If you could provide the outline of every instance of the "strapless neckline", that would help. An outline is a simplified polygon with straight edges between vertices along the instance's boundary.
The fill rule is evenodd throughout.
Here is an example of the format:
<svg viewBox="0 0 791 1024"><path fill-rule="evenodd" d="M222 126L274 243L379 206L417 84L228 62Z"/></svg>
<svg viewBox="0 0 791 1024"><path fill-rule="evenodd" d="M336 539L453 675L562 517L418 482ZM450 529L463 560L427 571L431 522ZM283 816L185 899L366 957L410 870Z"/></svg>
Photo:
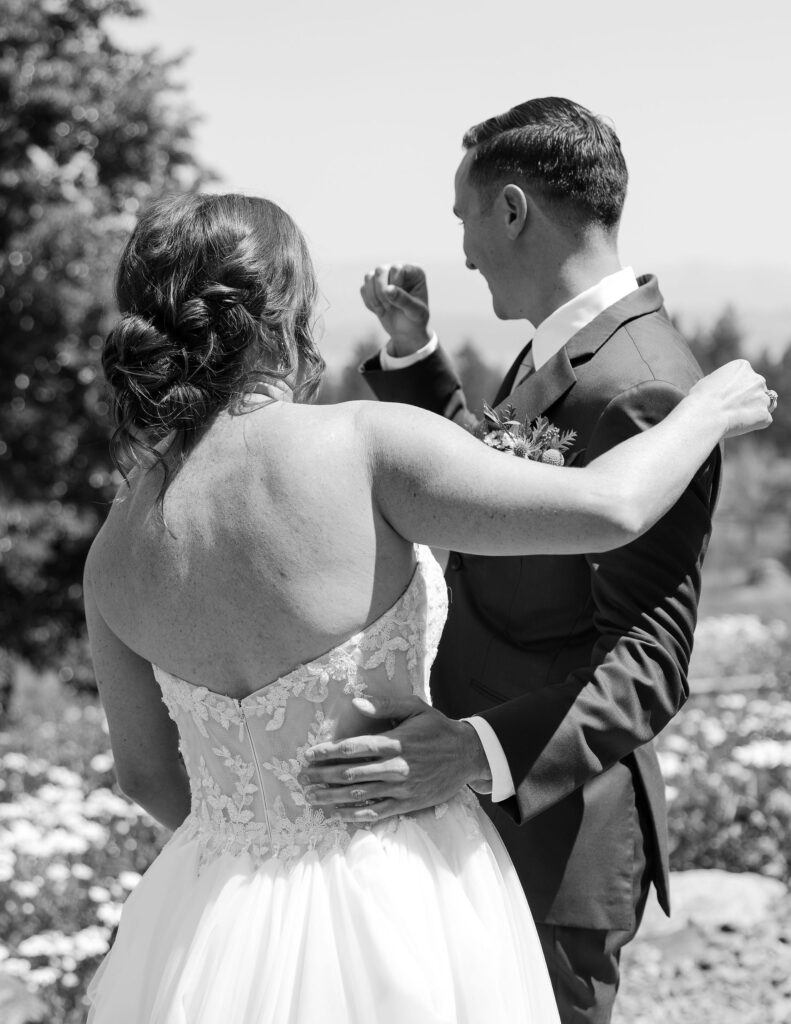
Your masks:
<svg viewBox="0 0 791 1024"><path fill-rule="evenodd" d="M332 650L239 700L156 673L165 705L178 733L178 752L189 781L191 807L125 905L118 932L87 993L92 1006L86 1024L138 1024L143 1021L315 1024L316 1020L352 1024L448 1021L462 1008L466 1021L506 1024L516 1020L559 1024L541 948L515 870L487 817L466 787L439 805L378 820L348 821L307 802L302 775L311 746L336 741L374 727L353 705L354 698L416 697L430 705L429 675L447 612L447 588L440 566L424 547L404 592L381 616ZM212 677L223 682L222 658L212 658Z"/></svg>
<svg viewBox="0 0 791 1024"><path fill-rule="evenodd" d="M287 686L290 681L325 660L348 648L359 647L362 638L382 627L383 623L398 613L404 603L408 601L419 579L423 562L420 549L416 547L416 564L410 579L405 588L395 602L374 620L345 640L306 662L298 664L294 668L257 688L241 699L213 690L203 684L197 684L185 679L152 662L154 672L160 674L172 682L189 688L196 697L208 695L219 700L225 700L239 707L243 707L248 702L254 702L264 691L281 686Z"/></svg>

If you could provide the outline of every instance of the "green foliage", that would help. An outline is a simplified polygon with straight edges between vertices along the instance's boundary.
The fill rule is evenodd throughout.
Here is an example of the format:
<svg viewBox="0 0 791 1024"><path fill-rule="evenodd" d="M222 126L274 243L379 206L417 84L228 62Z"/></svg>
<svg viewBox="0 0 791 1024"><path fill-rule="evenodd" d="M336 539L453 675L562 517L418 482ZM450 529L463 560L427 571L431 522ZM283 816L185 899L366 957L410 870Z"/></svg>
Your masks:
<svg viewBox="0 0 791 1024"><path fill-rule="evenodd" d="M111 271L138 209L162 192L193 187L202 173L192 154L191 117L175 103L177 60L162 58L156 51L129 54L115 45L105 26L109 17L137 17L142 10L134 0L0 0L0 365L0 637L13 652L43 667L82 647L81 572L84 556L116 486L108 454L109 425L98 360L111 301Z"/></svg>

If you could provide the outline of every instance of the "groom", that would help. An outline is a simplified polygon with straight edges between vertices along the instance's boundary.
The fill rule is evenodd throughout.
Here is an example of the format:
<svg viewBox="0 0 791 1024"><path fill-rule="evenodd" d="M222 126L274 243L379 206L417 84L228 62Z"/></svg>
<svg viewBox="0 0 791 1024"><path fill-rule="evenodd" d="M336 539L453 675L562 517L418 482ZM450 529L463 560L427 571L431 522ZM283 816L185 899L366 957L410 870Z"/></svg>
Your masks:
<svg viewBox="0 0 791 1024"><path fill-rule="evenodd" d="M445 576L451 596L449 615L431 677L433 709L416 700L378 701L373 713L401 723L373 740L351 740L317 749L309 778L334 784L318 800L327 812L369 797L381 817L430 806L466 782L491 793L482 801L505 841L533 911L564 1024L609 1021L618 984L620 951L639 926L651 882L668 912L668 852L663 783L652 741L684 703L703 561L719 482L721 453L714 451L674 508L648 533L624 549L586 556L483 557L452 551ZM526 320L538 326L499 386L495 407L513 406L520 421L544 415L559 429L578 432L567 462L581 467L612 446L664 418L700 376L699 367L666 315L655 277L638 278L618 261L617 235L628 175L616 132L584 108L563 98L530 100L469 130L463 141L466 152L456 175L456 213L463 222L466 266L485 277L498 318ZM385 350L362 367L378 397L420 405L468 426L474 420L450 361L430 331L426 280L419 268L394 266L367 276L362 296L391 335ZM337 758L352 771L340 776Z"/></svg>

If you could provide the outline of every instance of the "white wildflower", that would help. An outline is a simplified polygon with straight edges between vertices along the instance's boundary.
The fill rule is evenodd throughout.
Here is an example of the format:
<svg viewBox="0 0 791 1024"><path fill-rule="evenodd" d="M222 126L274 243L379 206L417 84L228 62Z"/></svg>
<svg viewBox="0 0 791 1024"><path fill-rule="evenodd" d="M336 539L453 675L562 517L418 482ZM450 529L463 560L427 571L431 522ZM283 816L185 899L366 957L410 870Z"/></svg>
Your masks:
<svg viewBox="0 0 791 1024"><path fill-rule="evenodd" d="M11 882L11 890L21 899L34 899L38 894L41 887L31 880L21 880Z"/></svg>
<svg viewBox="0 0 791 1024"><path fill-rule="evenodd" d="M658 758L662 775L668 778L672 778L682 772L683 764L682 760L674 751L658 751Z"/></svg>
<svg viewBox="0 0 791 1024"><path fill-rule="evenodd" d="M747 697L743 694L738 694L734 693L721 695L716 698L716 705L724 709L736 710L740 710L744 708L747 702Z"/></svg>
<svg viewBox="0 0 791 1024"><path fill-rule="evenodd" d="M50 781L65 788L71 788L82 789L82 779L77 773L67 768L60 766L51 766L47 773Z"/></svg>
<svg viewBox="0 0 791 1024"><path fill-rule="evenodd" d="M118 796L109 789L103 787L92 791L85 800L82 809L83 814L89 818L115 817L124 818L131 816L137 818L138 812L130 802Z"/></svg>
<svg viewBox="0 0 791 1024"><path fill-rule="evenodd" d="M722 745L727 738L727 735L720 722L712 718L708 718L702 723L701 732L706 743L710 747L716 747Z"/></svg>
<svg viewBox="0 0 791 1024"><path fill-rule="evenodd" d="M73 936L73 955L80 960L106 954L109 944L109 930L94 925L84 928Z"/></svg>
<svg viewBox="0 0 791 1024"><path fill-rule="evenodd" d="M31 965L29 961L25 959L17 957L10 957L3 961L3 970L8 974L17 977L25 978L31 969Z"/></svg>
<svg viewBox="0 0 791 1024"><path fill-rule="evenodd" d="M21 774L26 772L29 760L26 756L20 753L11 751L2 756L2 763L5 768L10 771L16 772Z"/></svg>
<svg viewBox="0 0 791 1024"><path fill-rule="evenodd" d="M791 742L781 743L772 739L760 739L742 747L738 747L733 751L733 755L742 765L762 769L772 769L782 766L791 767Z"/></svg>
<svg viewBox="0 0 791 1024"><path fill-rule="evenodd" d="M62 862L56 862L49 865L45 868L45 874L47 879L55 883L62 883L70 879L72 873L67 865Z"/></svg>
<svg viewBox="0 0 791 1024"><path fill-rule="evenodd" d="M673 733L662 737L662 742L664 747L667 751L671 751L679 755L685 754L690 750L692 745L688 739L678 734Z"/></svg>
<svg viewBox="0 0 791 1024"><path fill-rule="evenodd" d="M52 931L46 931L26 938L19 944L18 952L24 956L32 958L41 957L51 958L64 956L69 952L71 945L67 936L60 932Z"/></svg>
<svg viewBox="0 0 791 1024"><path fill-rule="evenodd" d="M8 881L13 878L16 861L16 856L11 850L0 847L0 882Z"/></svg>
<svg viewBox="0 0 791 1024"><path fill-rule="evenodd" d="M37 990L55 985L60 977L60 973L55 967L49 966L44 966L32 969L27 976L26 980Z"/></svg>
<svg viewBox="0 0 791 1024"><path fill-rule="evenodd" d="M97 909L96 914L97 918L105 925L110 927L114 927L120 922L122 911L122 904L113 902L101 904Z"/></svg>
<svg viewBox="0 0 791 1024"><path fill-rule="evenodd" d="M114 760L110 752L96 754L89 763L92 770L98 773L105 773L111 771L114 766Z"/></svg>

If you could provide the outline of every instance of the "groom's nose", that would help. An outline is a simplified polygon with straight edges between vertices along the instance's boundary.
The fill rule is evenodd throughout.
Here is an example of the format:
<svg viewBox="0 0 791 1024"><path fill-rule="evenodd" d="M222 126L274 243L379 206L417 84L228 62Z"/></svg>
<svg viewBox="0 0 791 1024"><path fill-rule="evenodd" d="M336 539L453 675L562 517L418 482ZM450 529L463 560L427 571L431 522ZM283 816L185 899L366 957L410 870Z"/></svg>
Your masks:
<svg viewBox="0 0 791 1024"><path fill-rule="evenodd" d="M470 270L477 270L477 266L472 262L470 258L465 258L465 264L466 268Z"/></svg>

